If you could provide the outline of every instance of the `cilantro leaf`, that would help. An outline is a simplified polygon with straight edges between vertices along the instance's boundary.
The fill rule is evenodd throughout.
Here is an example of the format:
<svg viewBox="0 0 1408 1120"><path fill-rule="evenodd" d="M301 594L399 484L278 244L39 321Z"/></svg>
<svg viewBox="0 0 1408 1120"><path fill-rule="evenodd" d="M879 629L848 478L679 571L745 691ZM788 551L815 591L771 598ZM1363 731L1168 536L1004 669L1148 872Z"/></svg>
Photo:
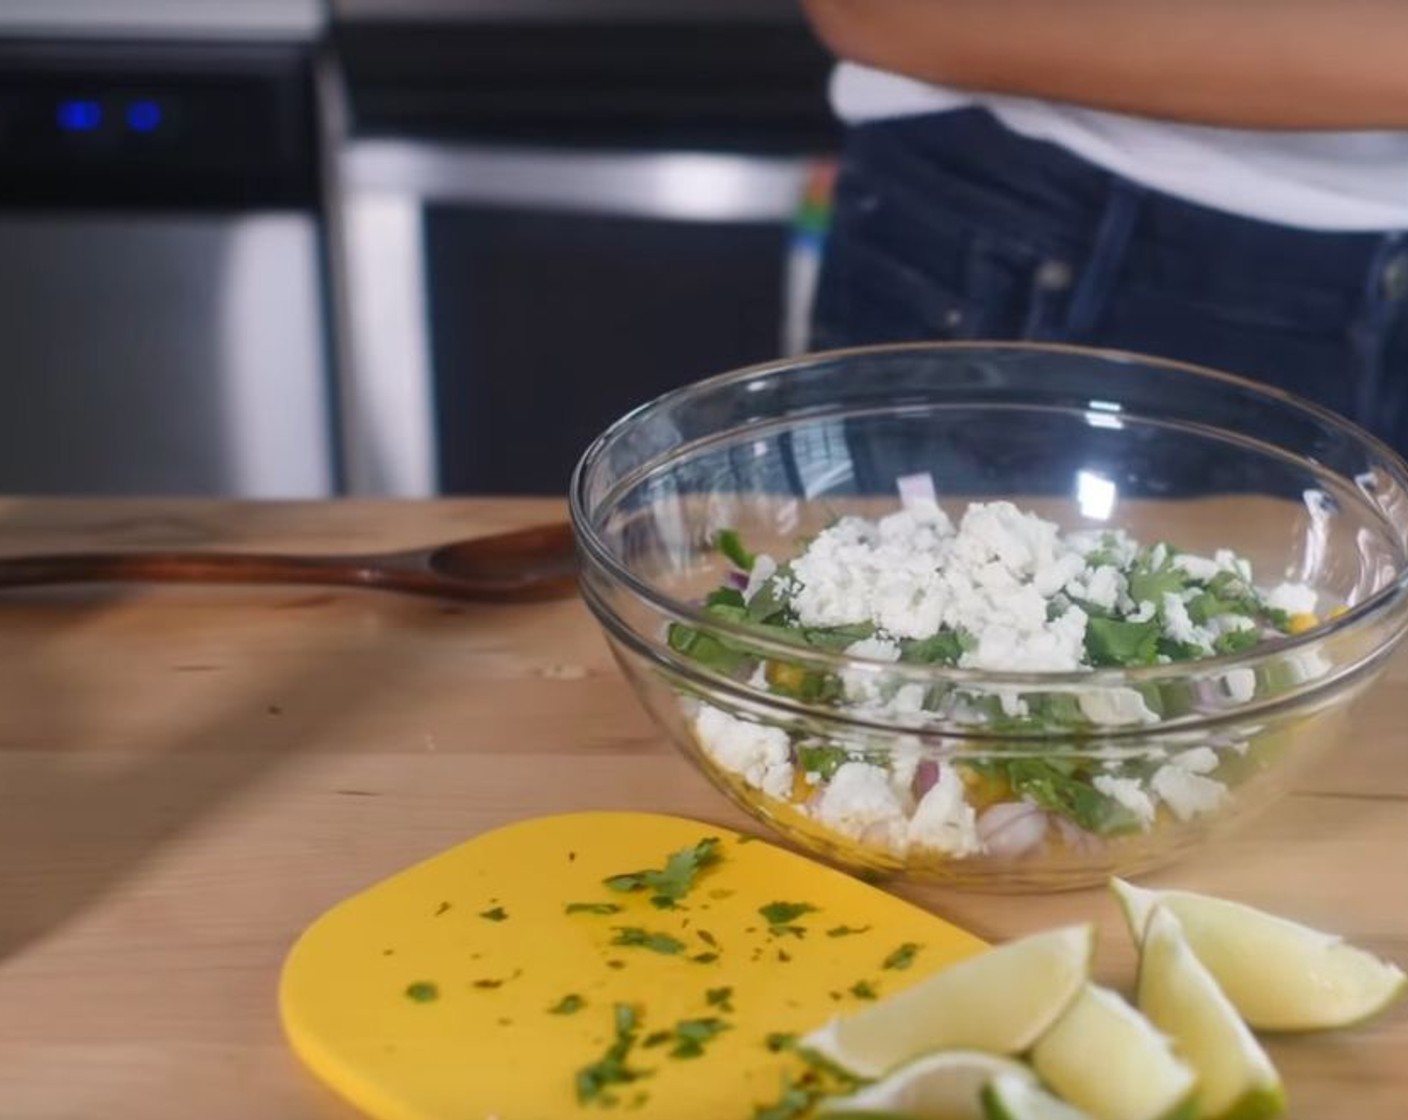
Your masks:
<svg viewBox="0 0 1408 1120"><path fill-rule="evenodd" d="M758 913L772 926L780 926L785 925L806 914L816 912L816 907L806 903L799 903L775 901L758 908Z"/></svg>
<svg viewBox="0 0 1408 1120"><path fill-rule="evenodd" d="M666 908L685 896L692 888L698 874L719 861L719 839L709 836L693 846L671 853L662 870L644 870L611 876L602 881L609 889L624 893L649 889L655 892L652 901L663 900L662 908Z"/></svg>
<svg viewBox="0 0 1408 1120"><path fill-rule="evenodd" d="M495 922L501 922L507 919L509 915L502 906L496 906L491 909L480 912L478 916L484 919Z"/></svg>
<svg viewBox="0 0 1408 1120"><path fill-rule="evenodd" d="M1090 618L1087 623L1085 642L1087 656L1093 666L1124 666L1153 664L1157 656L1161 625L1157 619L1150 619L1144 622L1130 622L1104 618Z"/></svg>
<svg viewBox="0 0 1408 1120"><path fill-rule="evenodd" d="M1139 818L1118 802L1093 787L1088 780L1077 774L1071 765L1062 761L1033 758L1017 758L986 764L975 764L975 768L986 769L990 767L1005 776L1015 794L1044 808L1061 814L1088 831L1101 836L1139 830Z"/></svg>
<svg viewBox="0 0 1408 1120"><path fill-rule="evenodd" d="M578 994L571 993L562 997L557 1004L548 1009L550 1014L565 1015L573 1014L580 1010L585 1004L584 998Z"/></svg>
<svg viewBox="0 0 1408 1120"><path fill-rule="evenodd" d="M733 1013L731 998L733 990L731 987L710 988L706 992L706 1002L709 1006L718 1007L722 1012Z"/></svg>
<svg viewBox="0 0 1408 1120"><path fill-rule="evenodd" d="M738 568L744 571L751 571L756 561L756 556L745 548L739 534L735 529L718 529L712 540L712 546Z"/></svg>
<svg viewBox="0 0 1408 1120"><path fill-rule="evenodd" d="M575 1081L577 1099L582 1105L596 1101L606 1104L615 1103L607 1091L609 1086L627 1084L648 1076L650 1072L631 1068L627 1063L628 1056L636 1041L637 1016L634 1008L628 1004L614 1004L613 1013L615 1037L602 1058L577 1071Z"/></svg>
<svg viewBox="0 0 1408 1120"><path fill-rule="evenodd" d="M944 628L928 638L905 640L899 643L900 661L914 663L956 665L963 654L975 646L973 637L960 630Z"/></svg>
<svg viewBox="0 0 1408 1120"><path fill-rule="evenodd" d="M798 745L797 750L797 761L804 773L814 773L827 782L834 776L837 770L849 760L849 753L843 748L832 745Z"/></svg>
<svg viewBox="0 0 1408 1120"><path fill-rule="evenodd" d="M615 927L617 933L609 944L644 948L666 955L677 955L685 949L685 943L666 933L648 931L639 927Z"/></svg>
<svg viewBox="0 0 1408 1120"><path fill-rule="evenodd" d="M907 970L912 964L915 956L922 946L912 942L904 942L887 956L882 963L882 968L892 970Z"/></svg>
<svg viewBox="0 0 1408 1120"><path fill-rule="evenodd" d="M1173 563L1175 551L1167 546L1154 545L1140 550L1127 574L1129 596L1136 602L1151 601L1157 606L1162 604L1163 596L1168 593L1179 594L1188 587L1189 581L1187 573ZM1154 553L1162 547L1163 554L1162 563L1154 564Z"/></svg>
<svg viewBox="0 0 1408 1120"><path fill-rule="evenodd" d="M794 1033L785 1032L770 1032L765 1039L765 1046L771 1053L777 1053L794 1048L799 1037Z"/></svg>
<svg viewBox="0 0 1408 1120"><path fill-rule="evenodd" d="M870 1000L875 1000L877 998L877 992L869 982L863 980L855 982L849 989L850 993L859 999Z"/></svg>
<svg viewBox="0 0 1408 1120"><path fill-rule="evenodd" d="M623 907L614 903L592 902L574 902L566 905L564 910L565 914L584 913L599 915L608 915L620 912Z"/></svg>
<svg viewBox="0 0 1408 1120"><path fill-rule="evenodd" d="M860 927L853 927L843 925L829 928L826 932L828 937L841 937L855 935L867 932L872 928L870 926Z"/></svg>
<svg viewBox="0 0 1408 1120"><path fill-rule="evenodd" d="M415 1002L420 1003L430 1002L438 999L439 993L438 986L432 982L420 981L409 984L404 991L405 996Z"/></svg>

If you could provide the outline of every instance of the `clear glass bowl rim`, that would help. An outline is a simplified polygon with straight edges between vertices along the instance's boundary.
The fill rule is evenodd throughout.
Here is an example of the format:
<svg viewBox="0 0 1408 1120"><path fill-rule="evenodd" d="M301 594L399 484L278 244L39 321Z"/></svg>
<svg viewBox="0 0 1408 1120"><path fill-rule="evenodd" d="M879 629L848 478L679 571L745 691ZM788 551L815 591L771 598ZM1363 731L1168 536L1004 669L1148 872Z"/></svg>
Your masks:
<svg viewBox="0 0 1408 1120"><path fill-rule="evenodd" d="M1408 563L1401 564L1393 581L1341 614L1309 630L1262 643L1250 651L1158 665L1123 668L1096 668L1062 672L1011 672L895 662L776 641L748 627L735 624L658 591L616 560L596 530L587 497L589 479L611 446L640 423L682 401L742 382L847 358L881 354L1013 352L1061 353L1103 361L1125 361L1220 382L1308 415L1362 446L1392 473L1396 485L1408 495L1408 462L1375 436L1321 406L1286 391L1214 369L1134 352L1058 343L971 341L929 341L872 345L814 352L734 369L672 390L629 410L595 438L578 461L569 485L569 513L578 542L587 559L610 578L673 622L740 640L767 655L840 672L863 667L893 680L1029 690L1129 686L1217 674L1279 660L1333 638L1371 627L1408 598ZM1407 611L1390 633L1369 651L1367 661L1399 638L1408 622ZM671 461L669 452L633 474L637 483ZM1380 508L1365 502L1401 541L1408 531L1391 523Z"/></svg>

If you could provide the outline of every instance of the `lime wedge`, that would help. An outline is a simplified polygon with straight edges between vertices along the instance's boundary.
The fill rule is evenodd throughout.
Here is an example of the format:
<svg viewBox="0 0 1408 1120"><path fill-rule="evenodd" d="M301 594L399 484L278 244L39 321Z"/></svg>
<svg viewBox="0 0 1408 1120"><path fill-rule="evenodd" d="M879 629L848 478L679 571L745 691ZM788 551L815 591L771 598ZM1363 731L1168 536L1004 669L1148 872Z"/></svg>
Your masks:
<svg viewBox="0 0 1408 1120"><path fill-rule="evenodd" d="M881 1001L831 1020L802 1039L801 1043L861 1077L877 1078L903 1063L934 1050L962 1049L1008 1054L1024 1051L1059 1017L1088 978L1094 943L1094 927L1088 923L1031 935L958 962Z"/></svg>
<svg viewBox="0 0 1408 1120"><path fill-rule="evenodd" d="M1001 1073L983 1088L982 1097L986 1120L1091 1120L1087 1114L1047 1092L1028 1078Z"/></svg>
<svg viewBox="0 0 1408 1120"><path fill-rule="evenodd" d="M1137 1004L1149 1020L1173 1039L1176 1049L1198 1074L1200 1107L1206 1120L1262 1120L1279 1115L1285 1108L1285 1094L1279 1075L1258 1041L1211 975L1189 948L1179 923L1170 909L1156 906L1147 924L1141 948Z"/></svg>
<svg viewBox="0 0 1408 1120"><path fill-rule="evenodd" d="M898 1067L886 1077L847 1096L828 1099L820 1103L819 1114L837 1120L852 1117L902 1116L909 1120L984 1120L982 1093L987 1083L999 1077L1035 1082L1035 1077L1026 1066L1014 1060L978 1051L952 1050L929 1054Z"/></svg>
<svg viewBox="0 0 1408 1120"><path fill-rule="evenodd" d="M1168 1040L1143 1016L1112 991L1088 984L1056 1023L1037 1043L1031 1060L1039 1076L1062 1097L1089 1113L1096 1120L1168 1120L1196 1116L1194 1096L1196 1077L1192 1070L1175 1056Z"/></svg>
<svg viewBox="0 0 1408 1120"><path fill-rule="evenodd" d="M1140 941L1154 907L1164 905L1176 916L1188 944L1250 1027L1269 1030L1318 1030L1352 1025L1375 1015L1404 993L1406 981L1403 970L1347 943L1340 938L1239 903L1191 892L1143 890L1117 879L1111 881L1135 940Z"/></svg>

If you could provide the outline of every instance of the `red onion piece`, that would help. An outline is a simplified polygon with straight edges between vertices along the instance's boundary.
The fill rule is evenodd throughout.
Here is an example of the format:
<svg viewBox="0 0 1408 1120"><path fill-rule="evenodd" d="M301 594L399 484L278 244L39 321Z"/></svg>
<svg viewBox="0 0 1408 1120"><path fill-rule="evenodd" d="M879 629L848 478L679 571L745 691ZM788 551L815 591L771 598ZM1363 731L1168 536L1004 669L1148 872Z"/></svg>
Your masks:
<svg viewBox="0 0 1408 1120"><path fill-rule="evenodd" d="M980 814L976 822L977 833L988 854L1007 857L1020 855L1040 845L1047 831L1048 815L1041 807L1026 801L1008 801L991 805Z"/></svg>
<svg viewBox="0 0 1408 1120"><path fill-rule="evenodd" d="M940 772L938 761L931 759L924 759L917 764L912 783L912 794L917 803L937 782Z"/></svg>

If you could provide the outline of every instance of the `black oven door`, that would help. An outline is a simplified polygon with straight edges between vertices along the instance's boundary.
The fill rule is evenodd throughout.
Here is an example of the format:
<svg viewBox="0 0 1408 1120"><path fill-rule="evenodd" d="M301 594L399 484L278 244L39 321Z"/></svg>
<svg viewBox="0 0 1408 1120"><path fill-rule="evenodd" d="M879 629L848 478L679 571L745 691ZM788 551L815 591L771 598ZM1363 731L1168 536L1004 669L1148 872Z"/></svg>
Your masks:
<svg viewBox="0 0 1408 1120"><path fill-rule="evenodd" d="M418 68L440 67L447 83L435 97L425 76L363 81L360 124L342 158L343 249L350 361L344 393L350 484L363 493L563 493L573 464L594 435L617 416L660 393L717 372L778 357L786 348L789 282L809 241L793 237L793 225L812 170L830 154L824 56L798 22L739 27L690 25L470 27L419 40Z"/></svg>

